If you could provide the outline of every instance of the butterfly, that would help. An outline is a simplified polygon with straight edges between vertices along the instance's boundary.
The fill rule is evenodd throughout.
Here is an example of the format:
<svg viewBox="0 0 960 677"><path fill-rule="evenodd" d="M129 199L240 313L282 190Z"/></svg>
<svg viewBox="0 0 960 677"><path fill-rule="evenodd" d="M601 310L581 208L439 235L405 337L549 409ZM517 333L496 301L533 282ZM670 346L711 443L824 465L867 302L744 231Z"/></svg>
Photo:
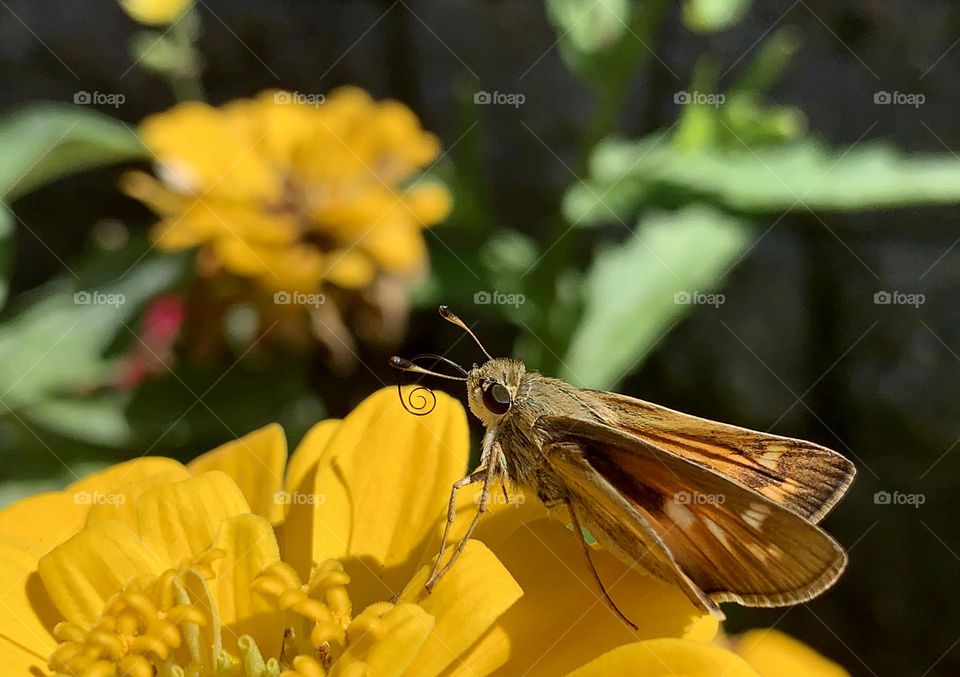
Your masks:
<svg viewBox="0 0 960 677"><path fill-rule="evenodd" d="M800 603L816 597L835 583L848 563L844 549L817 524L849 489L856 471L851 461L824 446L703 419L620 394L580 388L528 369L520 360L492 357L467 325L443 305L439 314L468 333L488 358L469 370L440 355L390 358L394 368L465 382L470 410L485 426L479 467L453 485L441 548L426 586L429 591L454 564L488 506L491 489L507 481L532 492L550 510L564 509L577 535L586 529L600 545L628 564L635 564L682 590L697 609L724 618L718 603L734 602L747 606L777 607ZM444 564L450 526L454 522L456 493L470 484L481 484L479 507L463 538ZM635 628L608 593L592 561L588 544L581 538L590 569L608 604L623 621ZM423 357L455 367L457 376L435 372L414 363ZM412 408L408 400L407 409L422 416L426 407Z"/></svg>

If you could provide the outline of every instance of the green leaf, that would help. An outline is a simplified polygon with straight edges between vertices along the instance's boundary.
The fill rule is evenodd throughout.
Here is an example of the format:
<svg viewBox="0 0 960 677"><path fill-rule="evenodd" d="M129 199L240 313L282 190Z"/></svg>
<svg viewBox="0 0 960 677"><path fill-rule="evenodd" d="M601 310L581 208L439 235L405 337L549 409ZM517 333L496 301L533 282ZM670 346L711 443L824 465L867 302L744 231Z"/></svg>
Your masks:
<svg viewBox="0 0 960 677"><path fill-rule="evenodd" d="M200 56L196 49L189 43L185 43L174 35L169 35L155 31L140 31L133 36L130 45L131 59L140 66L157 73L185 77L195 77L199 75Z"/></svg>
<svg viewBox="0 0 960 677"><path fill-rule="evenodd" d="M12 271L15 250L14 235L14 217L8 206L0 201L0 309L5 305L9 291L9 278Z"/></svg>
<svg viewBox="0 0 960 677"><path fill-rule="evenodd" d="M131 269L121 279L94 289L77 290L63 279L47 285L36 292L40 298L0 326L0 396L6 406L12 409L45 400L69 392L101 385L113 363L102 356L105 350L131 320L143 303L170 286L183 274L184 262L181 257L163 256L146 260Z"/></svg>
<svg viewBox="0 0 960 677"><path fill-rule="evenodd" d="M577 0L547 0L547 15L556 28L558 50L567 66L581 78L595 88L602 99L618 94L622 96L626 83L651 56L650 50L655 41L654 33L661 22L669 0L652 0L635 4L627 0L600 0L588 3ZM598 104L601 109L608 105L602 101ZM611 114L605 111L601 117Z"/></svg>
<svg viewBox="0 0 960 677"><path fill-rule="evenodd" d="M60 436L76 439L86 443L117 448L128 445L133 438L133 433L123 411L128 397L120 393L112 392L99 397L82 399L66 397L39 401L25 408L22 413L25 418Z"/></svg>
<svg viewBox="0 0 960 677"><path fill-rule="evenodd" d="M564 198L565 215L573 222L590 224L608 220L612 212L621 219L631 218L641 200L650 200L653 193L668 193L684 202L707 199L733 210L759 213L816 210L852 211L960 201L960 160L947 154L905 155L884 142L863 143L847 149L831 149L809 138L778 146L707 148L697 152L684 152L658 138L637 141L607 140L591 156L589 182L573 187ZM604 196L602 203L595 196Z"/></svg>
<svg viewBox="0 0 960 677"><path fill-rule="evenodd" d="M600 253L586 274L582 319L563 361L562 377L575 385L608 389L635 369L668 329L695 306L690 299L717 300L707 295L719 284L720 278L751 243L750 231L743 221L704 206L692 206L674 213L656 213L644 220L635 235L621 246Z"/></svg>
<svg viewBox="0 0 960 677"><path fill-rule="evenodd" d="M749 62L730 88L730 92L747 92L755 94L762 94L770 90L779 80L786 71L791 61L801 46L801 33L795 26L785 26L778 29L758 48L756 56Z"/></svg>
<svg viewBox="0 0 960 677"><path fill-rule="evenodd" d="M546 5L548 15L560 36L560 41L579 53L588 54L609 48L621 38L626 30L630 12L630 0L595 0L591 2L583 2L579 0L547 0Z"/></svg>
<svg viewBox="0 0 960 677"><path fill-rule="evenodd" d="M30 104L0 119L0 148L4 149L0 157L0 198L10 202L38 187L73 172L146 157L146 150L133 129L116 120L80 105L87 98L97 93L78 91L75 95L78 105L46 103Z"/></svg>
<svg viewBox="0 0 960 677"><path fill-rule="evenodd" d="M686 0L683 9L683 19L685 24L693 30L703 33L715 32L723 30L740 21L748 10L751 4L751 0Z"/></svg>

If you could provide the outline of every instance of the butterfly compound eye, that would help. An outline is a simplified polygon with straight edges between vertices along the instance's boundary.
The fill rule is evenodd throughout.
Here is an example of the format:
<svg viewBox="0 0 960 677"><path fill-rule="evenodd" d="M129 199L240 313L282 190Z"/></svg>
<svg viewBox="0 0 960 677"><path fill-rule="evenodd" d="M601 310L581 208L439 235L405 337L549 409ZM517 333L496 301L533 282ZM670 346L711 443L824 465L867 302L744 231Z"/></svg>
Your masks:
<svg viewBox="0 0 960 677"><path fill-rule="evenodd" d="M505 414L510 408L512 402L510 394L507 388L500 383L494 382L489 385L484 389L483 396L483 402L485 407L494 414L501 415Z"/></svg>

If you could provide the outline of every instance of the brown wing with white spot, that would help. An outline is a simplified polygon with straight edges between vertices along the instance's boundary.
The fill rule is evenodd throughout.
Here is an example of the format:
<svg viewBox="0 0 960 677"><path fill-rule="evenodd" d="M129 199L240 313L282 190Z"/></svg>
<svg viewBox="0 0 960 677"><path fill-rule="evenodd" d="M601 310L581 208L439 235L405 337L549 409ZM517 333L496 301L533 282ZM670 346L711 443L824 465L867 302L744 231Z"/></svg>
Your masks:
<svg viewBox="0 0 960 677"><path fill-rule="evenodd" d="M579 517L593 536L606 548L628 564L636 564L658 577L680 588L697 609L717 616L721 620L725 617L716 605L684 572L674 559L667 546L649 520L588 463L580 442L571 440L547 446L544 451L552 469L570 493L569 497Z"/></svg>
<svg viewBox="0 0 960 677"><path fill-rule="evenodd" d="M844 494L852 482L856 471L854 465L841 455L827 448L807 441L768 434L693 416L620 394L584 389L581 393L588 395L615 412L616 421L606 421L613 427L640 437L653 445L722 474L737 483L816 522L820 521Z"/></svg>
<svg viewBox="0 0 960 677"><path fill-rule="evenodd" d="M714 601L734 601L751 606L781 606L809 600L833 584L846 566L846 553L832 538L808 520L757 493L751 492L721 475L654 446L641 439L596 422L566 419L558 421L543 420L544 428L567 431L559 448L578 449L584 463L648 522L684 574Z"/></svg>

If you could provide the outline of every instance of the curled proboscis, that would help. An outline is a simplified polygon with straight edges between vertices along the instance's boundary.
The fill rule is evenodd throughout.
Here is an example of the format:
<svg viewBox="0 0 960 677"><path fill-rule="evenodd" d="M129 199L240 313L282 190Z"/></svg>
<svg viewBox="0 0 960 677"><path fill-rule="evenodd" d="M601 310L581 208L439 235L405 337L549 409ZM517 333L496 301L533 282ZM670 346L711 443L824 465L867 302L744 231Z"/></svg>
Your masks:
<svg viewBox="0 0 960 677"><path fill-rule="evenodd" d="M397 383L398 393L402 405L407 412L419 416L424 416L430 414L435 408L437 404L437 397L433 390L423 385L417 385L409 390L404 394L401 383Z"/></svg>
<svg viewBox="0 0 960 677"><path fill-rule="evenodd" d="M457 363L441 355L421 354L408 359L396 356L389 358L389 364L393 367L402 371L411 372L458 381L467 381L467 371ZM416 383L405 395L402 388L402 383L398 383L398 392L402 405L409 413L420 416L428 415L436 408L437 398L433 390L425 386ZM439 362L455 368L460 375L454 376L424 368L415 362L421 359L429 359L433 361L430 367L435 367Z"/></svg>

